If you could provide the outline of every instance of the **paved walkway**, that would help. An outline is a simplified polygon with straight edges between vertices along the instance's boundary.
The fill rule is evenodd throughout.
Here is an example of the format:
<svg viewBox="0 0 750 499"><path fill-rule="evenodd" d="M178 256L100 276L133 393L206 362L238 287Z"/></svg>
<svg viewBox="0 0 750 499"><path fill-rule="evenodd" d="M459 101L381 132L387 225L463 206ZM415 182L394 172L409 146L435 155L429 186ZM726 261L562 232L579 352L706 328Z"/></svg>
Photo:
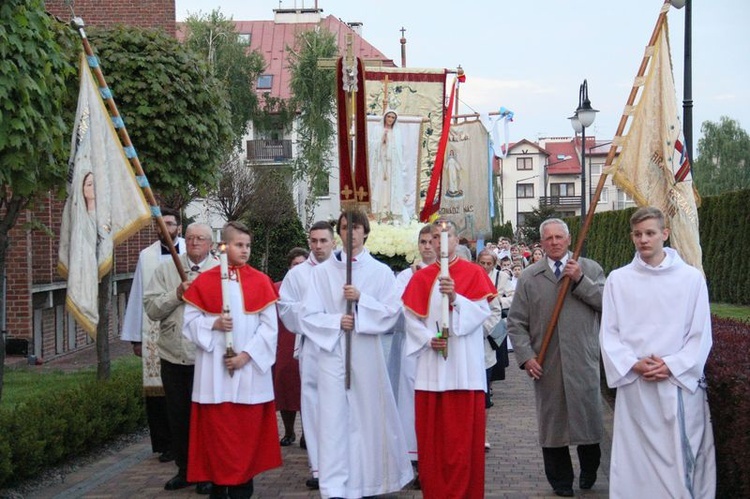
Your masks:
<svg viewBox="0 0 750 499"><path fill-rule="evenodd" d="M538 446L533 391L530 380L523 371L516 368L512 357L506 381L493 383L495 406L489 410L488 427L488 439L492 447L486 456L485 497L490 498L534 498L555 497L544 476L541 451ZM62 482L34 492L28 498L162 498L197 497L193 487L170 493L163 490L164 483L176 473L174 463L159 463L156 455L151 453L148 437L144 437L139 441L109 456L64 477ZM305 451L296 444L282 448L283 467L261 474L255 481L255 498L317 498L320 494L308 490L304 484L308 471ZM605 426L607 437L602 447L603 459L598 481L591 491L574 490L578 496L589 498L608 498L608 475L611 441L612 413L605 402ZM393 498L421 498L421 492L409 490L382 497ZM76 363L80 366L84 361L72 358L49 362L49 366ZM113 344L115 355L127 350ZM573 461L577 471L577 460L573 450Z"/></svg>

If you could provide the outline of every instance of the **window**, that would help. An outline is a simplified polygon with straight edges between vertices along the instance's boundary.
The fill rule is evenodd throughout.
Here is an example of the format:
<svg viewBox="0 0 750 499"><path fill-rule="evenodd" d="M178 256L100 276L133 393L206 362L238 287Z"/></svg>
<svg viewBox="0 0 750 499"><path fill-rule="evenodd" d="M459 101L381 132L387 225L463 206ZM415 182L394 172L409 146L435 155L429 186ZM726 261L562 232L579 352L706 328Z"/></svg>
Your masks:
<svg viewBox="0 0 750 499"><path fill-rule="evenodd" d="M273 75L266 74L258 76L257 89L271 89L273 84Z"/></svg>
<svg viewBox="0 0 750 499"><path fill-rule="evenodd" d="M604 187L601 192L599 200L600 205L601 204L610 202L609 201L609 191L607 187Z"/></svg>
<svg viewBox="0 0 750 499"><path fill-rule="evenodd" d="M533 166L532 158L517 158L517 170L532 170Z"/></svg>
<svg viewBox="0 0 750 499"><path fill-rule="evenodd" d="M534 198L534 185L529 183L530 184L517 184L517 198Z"/></svg>
<svg viewBox="0 0 750 499"><path fill-rule="evenodd" d="M249 33L242 33L238 34L237 39L238 43L249 46L251 43L251 34Z"/></svg>
<svg viewBox="0 0 750 499"><path fill-rule="evenodd" d="M529 217L534 214L531 212L519 212L517 215L517 223L518 227L522 227L526 226L526 221L527 217Z"/></svg>
<svg viewBox="0 0 750 499"><path fill-rule="evenodd" d="M629 195L624 191L618 188L617 192L618 198L618 202L623 203L632 203L633 201L632 197Z"/></svg>
<svg viewBox="0 0 750 499"><path fill-rule="evenodd" d="M572 183L554 183L550 184L550 195L554 197L575 196L575 184L571 182Z"/></svg>
<svg viewBox="0 0 750 499"><path fill-rule="evenodd" d="M589 165L590 169L590 175L601 175L603 165L601 164L591 164Z"/></svg>

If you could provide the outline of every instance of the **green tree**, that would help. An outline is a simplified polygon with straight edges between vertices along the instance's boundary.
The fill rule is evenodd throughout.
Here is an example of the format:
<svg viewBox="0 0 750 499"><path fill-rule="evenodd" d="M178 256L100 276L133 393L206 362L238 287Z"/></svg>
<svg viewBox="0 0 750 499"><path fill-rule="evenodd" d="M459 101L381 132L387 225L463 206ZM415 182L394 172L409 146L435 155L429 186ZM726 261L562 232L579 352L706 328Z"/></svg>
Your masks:
<svg viewBox="0 0 750 499"><path fill-rule="evenodd" d="M172 207L180 208L200 193L205 193L216 184L219 168L226 156L216 152L231 150L234 138L227 94L224 85L210 73L208 66L191 51L171 36L161 31L130 27L117 27L112 29L89 29L89 39L102 64L102 70L113 93L152 188Z"/></svg>
<svg viewBox="0 0 750 499"><path fill-rule="evenodd" d="M227 18L217 9L207 14L200 12L187 18L185 22L186 28L185 45L203 57L208 62L211 73L225 85L231 112L232 129L237 144L246 133L249 122L262 113L258 97L255 92L256 83L266 64L262 55L256 51L248 52L248 44L239 35L231 18Z"/></svg>
<svg viewBox="0 0 750 499"><path fill-rule="evenodd" d="M33 201L36 196L64 186L67 169L67 158L74 106L76 66L75 38L70 30L45 12L43 0L4 0L0 5L0 275L4 275L7 250L10 246L9 233L18 221L21 214ZM0 340L0 399L2 391L5 344ZM0 303L5 303L5 289L0 285Z"/></svg>
<svg viewBox="0 0 750 499"><path fill-rule="evenodd" d="M695 184L701 194L707 196L720 194L726 192L750 188L750 137L738 122L726 116L722 116L719 123L706 120L701 127L702 136L698 143L698 154L693 166L693 176Z"/></svg>
<svg viewBox="0 0 750 499"><path fill-rule="evenodd" d="M548 206L533 208L531 212L525 216L524 225L516 228L516 241L522 241L528 244L540 241L541 237L539 231L539 227L544 220L554 217L558 217L560 215L555 211L554 207Z"/></svg>
<svg viewBox="0 0 750 499"><path fill-rule="evenodd" d="M308 227L313 223L314 209L318 201L316 189L323 183L327 184L331 163L330 155L335 129L333 116L335 91L335 72L329 69L320 68L318 64L320 59L333 57L339 52L333 33L322 30L310 30L301 32L297 35L295 48L289 48L289 63L291 71L291 80L290 85L293 96L293 104L299 113L297 130L298 134L298 155L294 163L294 173L296 178L304 181L307 186L305 205L306 218L304 226Z"/></svg>

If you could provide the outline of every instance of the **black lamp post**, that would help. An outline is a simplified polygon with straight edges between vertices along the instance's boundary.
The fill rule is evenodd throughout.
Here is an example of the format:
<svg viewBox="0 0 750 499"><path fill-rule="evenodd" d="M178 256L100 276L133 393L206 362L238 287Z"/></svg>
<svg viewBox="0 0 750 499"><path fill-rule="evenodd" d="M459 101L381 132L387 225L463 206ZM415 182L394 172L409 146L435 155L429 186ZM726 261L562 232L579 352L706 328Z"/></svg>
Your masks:
<svg viewBox="0 0 750 499"><path fill-rule="evenodd" d="M685 140L685 149L691 164L693 161L693 115L692 110L693 106L692 93L692 0L669 0L671 5L678 9L685 7L684 48L684 67L683 96L683 132Z"/></svg>
<svg viewBox="0 0 750 499"><path fill-rule="evenodd" d="M588 95L587 80L584 80L579 89L579 103L574 115L570 118L572 127L576 133L581 133L582 140L581 155L581 227L586 217L586 208L588 196L586 190L586 170L585 166L586 148L586 140L585 129L593 124L596 114L599 111L592 108Z"/></svg>

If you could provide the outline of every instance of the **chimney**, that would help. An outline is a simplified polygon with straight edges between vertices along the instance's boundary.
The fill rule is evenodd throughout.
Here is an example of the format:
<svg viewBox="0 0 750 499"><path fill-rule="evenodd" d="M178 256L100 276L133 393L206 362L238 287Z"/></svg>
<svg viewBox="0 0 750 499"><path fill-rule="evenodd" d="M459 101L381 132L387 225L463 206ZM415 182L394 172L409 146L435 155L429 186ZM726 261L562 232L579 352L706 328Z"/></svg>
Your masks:
<svg viewBox="0 0 750 499"><path fill-rule="evenodd" d="M363 23L358 21L353 21L355 22L348 22L347 24L352 30L356 34L360 37L362 37L363 27Z"/></svg>

